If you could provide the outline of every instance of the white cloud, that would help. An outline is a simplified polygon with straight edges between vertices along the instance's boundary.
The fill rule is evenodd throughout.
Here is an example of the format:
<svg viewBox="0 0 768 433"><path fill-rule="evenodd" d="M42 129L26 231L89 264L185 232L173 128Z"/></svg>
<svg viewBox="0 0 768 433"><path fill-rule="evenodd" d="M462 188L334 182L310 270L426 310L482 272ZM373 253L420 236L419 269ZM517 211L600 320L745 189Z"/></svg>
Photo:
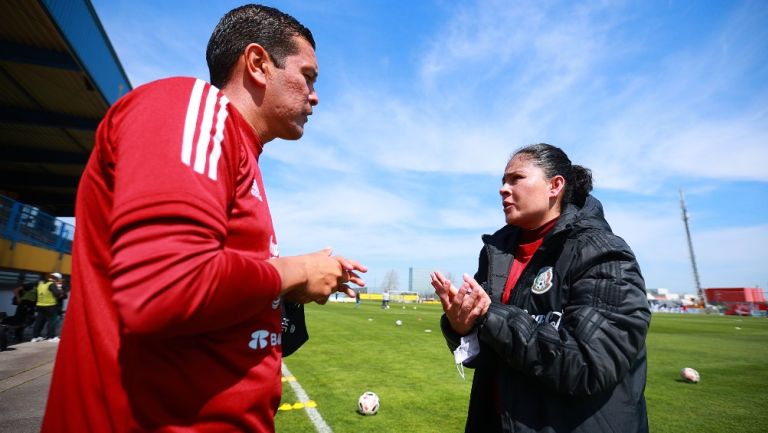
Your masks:
<svg viewBox="0 0 768 433"><path fill-rule="evenodd" d="M437 24L433 35L415 34L413 46L395 46L386 65L379 64L381 53L343 59L346 67L335 77L321 75L321 82L329 87L300 142L270 142L261 163L281 167L266 184L283 254L297 254L333 245L338 253L358 258L375 267L372 277L397 267L404 282L408 266L438 266L458 275L475 270L480 234L495 231L503 222L495 189L509 153L521 145L545 141L564 147L573 160L593 169L599 192L627 191L627 196L605 201L609 223L636 251L650 286L685 291L693 285L684 231L676 195L665 193L684 181L687 193L710 198L711 207L696 211L727 216L718 187L722 181L768 181L764 163L768 158L768 94L764 64L768 31L765 8L761 2L739 4L727 19L714 20L715 28L686 43L657 41L654 27L668 24L665 19L629 2L526 2L484 1L460 4L446 22ZM143 13L118 14L106 26L134 84L173 74L205 77L204 48L213 20L202 26L182 25L174 14ZM693 232L703 285L743 285L765 277L765 225L721 229L731 223L726 216L714 226ZM381 66L378 77L357 69L356 63ZM726 259L722 260L723 243L735 246ZM391 29L370 29L383 37ZM419 64L402 66L414 58Z"/></svg>
<svg viewBox="0 0 768 433"><path fill-rule="evenodd" d="M139 2L124 3L114 6L119 11L112 14L100 15L104 26L108 31L110 39L130 80L134 87L154 80L171 76L190 76L208 80L208 74L205 59L205 50L210 29L215 25L216 19L206 21L205 31L201 31L189 21L189 16L181 21L177 13L159 13L153 6Z"/></svg>
<svg viewBox="0 0 768 433"><path fill-rule="evenodd" d="M740 61L724 62L718 45L743 33L734 31L742 22L734 18L717 36L633 70L632 58L646 56L644 44L620 32L621 7L580 5L558 15L538 2L508 5L482 3L477 9L463 7L435 38L420 67L421 88L409 96L391 92L386 83L357 83L351 78L335 102L319 108L306 138L322 150L317 158L304 158L305 150L280 155L282 162L338 169L338 155L345 155L362 174L354 187L371 194L371 184L389 185L391 180L377 178L382 169L389 177L402 179L397 190L409 211L368 224L363 219L340 230L318 220L329 240L351 238L362 245L348 245L349 250L382 260L383 267L409 257L414 264L426 258L454 263L453 273L473 272L480 233L493 231L502 223L501 214L487 199L466 206L425 207L425 193L409 183L409 173L449 173L457 177L475 174L498 176L511 150L532 142L547 141L564 146L574 160L592 168L599 187L632 192L632 196L607 204L608 218L617 233L626 239L638 255L650 287L666 287L685 292L694 284L676 193L653 204L635 201L643 195L652 196L682 178L768 180L763 162L768 160L768 130L761 88L748 98L751 104L737 104L724 116L718 98L732 87L732 81L753 67L754 57L730 51L730 56ZM704 285L710 266L706 258L713 247L696 231L694 244L702 253L700 268ZM471 188L454 185L447 195L471 197ZM720 266L712 283L729 271ZM434 226L425 230L425 220Z"/></svg>
<svg viewBox="0 0 768 433"><path fill-rule="evenodd" d="M286 192L282 189L270 190L270 195L275 195L277 198L272 205L273 209L284 215L285 220L310 225L321 223L328 228L333 227L346 228L360 226L394 225L417 219L418 215L417 203L386 190L368 185L338 183L334 181L313 184L312 176L306 176L300 190L293 190Z"/></svg>
<svg viewBox="0 0 768 433"><path fill-rule="evenodd" d="M624 238L636 254L649 287L665 287L678 292L694 292L693 270L681 210L677 201L669 196L654 203L632 204L613 202L605 202L606 216L615 233ZM695 222L699 214L688 215L693 222L690 229L700 282L703 287L739 287L756 284L767 285L765 267L768 262L768 251L765 247L768 242L768 225L697 229Z"/></svg>
<svg viewBox="0 0 768 433"><path fill-rule="evenodd" d="M732 121L713 120L706 123L699 123L672 134L668 139L662 140L662 145L667 151L656 155L654 159L671 172L694 177L704 177L712 179L735 179L768 181L768 168L765 163L768 159L768 111L750 118L736 119Z"/></svg>
<svg viewBox="0 0 768 433"><path fill-rule="evenodd" d="M352 82L335 104L319 108L317 137L368 165L397 170L497 174L510 151L530 142L548 141L565 146L573 158L592 168L604 188L654 193L672 176L689 176L714 179L768 180L768 172L762 163L768 155L768 127L765 91L759 88L746 105L736 104L730 113L717 114L720 96L753 67L745 53L730 51L730 57L740 61L724 62L717 46L743 22L735 18L718 36L680 52L668 52L661 62L633 72L631 55L641 55L637 40L622 40L615 11L602 4L591 10L587 4L556 15L538 2L505 6L493 3L459 10L424 56L421 70L423 86L418 95L400 95L366 83L364 92ZM614 69L601 73L601 67L626 63L619 80Z"/></svg>
<svg viewBox="0 0 768 433"><path fill-rule="evenodd" d="M474 230L478 232L481 230L488 230L493 228L502 226L504 223L504 217L500 206L492 209L475 208L470 210L464 209L443 209L439 211L436 225L447 230L451 229Z"/></svg>
<svg viewBox="0 0 768 433"><path fill-rule="evenodd" d="M758 285L762 287L768 286L765 270L768 262L768 253L765 248L768 243L768 224L754 226L725 228L704 231L697 234L694 240L702 285L706 287L741 287Z"/></svg>
<svg viewBox="0 0 768 433"><path fill-rule="evenodd" d="M305 187L290 187L268 188L268 195L282 255L292 255L315 251L327 246L333 246L335 253L358 260L371 267L370 281L380 280L388 269L397 268L402 276L409 266L439 268L456 274L475 271L477 254L481 246L480 237L481 233L494 231L504 223L499 207L487 209L470 196L455 197L436 207L419 187L394 191L365 184L350 182L346 179L315 176L304 177Z"/></svg>

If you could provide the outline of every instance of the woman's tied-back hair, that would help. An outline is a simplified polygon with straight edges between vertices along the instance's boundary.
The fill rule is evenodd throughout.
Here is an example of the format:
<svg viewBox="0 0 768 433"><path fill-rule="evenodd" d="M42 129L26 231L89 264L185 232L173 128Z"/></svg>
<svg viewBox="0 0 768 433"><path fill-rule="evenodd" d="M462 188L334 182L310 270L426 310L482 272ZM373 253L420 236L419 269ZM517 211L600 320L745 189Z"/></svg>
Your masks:
<svg viewBox="0 0 768 433"><path fill-rule="evenodd" d="M298 53L298 48L292 39L296 35L308 41L314 49L315 43L311 32L294 18L274 8L260 5L248 4L232 10L222 17L212 34L207 46L206 57L209 69L211 84L220 88L224 86L228 80L235 64L247 45L254 43L261 45L267 52L276 66L283 69L285 57Z"/></svg>
<svg viewBox="0 0 768 433"><path fill-rule="evenodd" d="M540 143L523 147L515 151L509 160L521 155L543 170L548 179L558 175L563 176L565 184L562 203L572 203L578 206L582 206L592 189L592 175L590 170L579 165L574 165L562 149L545 143Z"/></svg>

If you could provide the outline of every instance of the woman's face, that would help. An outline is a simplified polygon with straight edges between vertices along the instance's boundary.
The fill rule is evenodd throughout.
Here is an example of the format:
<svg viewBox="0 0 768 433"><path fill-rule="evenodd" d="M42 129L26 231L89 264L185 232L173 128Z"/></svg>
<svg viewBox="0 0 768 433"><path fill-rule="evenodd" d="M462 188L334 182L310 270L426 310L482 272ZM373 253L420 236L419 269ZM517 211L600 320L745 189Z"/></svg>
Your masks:
<svg viewBox="0 0 768 433"><path fill-rule="evenodd" d="M563 178L557 175L551 179L547 179L543 169L533 164L527 156L517 155L507 164L502 181L502 185L499 191L502 199L503 207L507 223L526 229L536 229L559 215L559 207L557 203L557 197L562 187L562 182L552 182L552 180Z"/></svg>

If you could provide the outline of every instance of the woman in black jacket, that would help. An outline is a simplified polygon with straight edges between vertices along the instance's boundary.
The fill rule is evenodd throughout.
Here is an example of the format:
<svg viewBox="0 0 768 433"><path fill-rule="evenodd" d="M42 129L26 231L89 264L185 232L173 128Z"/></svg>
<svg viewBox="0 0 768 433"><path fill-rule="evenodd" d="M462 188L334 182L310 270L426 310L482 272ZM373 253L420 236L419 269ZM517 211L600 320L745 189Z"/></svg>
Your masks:
<svg viewBox="0 0 768 433"><path fill-rule="evenodd" d="M500 191L507 225L494 234L483 236L484 245L474 279L465 274L463 284L457 289L437 271L432 274L432 283L444 307L441 329L457 362L475 369L465 432L648 432L644 391L646 379L646 359L645 338L651 318L640 268L629 246L612 232L603 215L601 203L589 194L593 185L589 170L573 164L561 149L547 144L536 144L517 150L507 164Z"/></svg>

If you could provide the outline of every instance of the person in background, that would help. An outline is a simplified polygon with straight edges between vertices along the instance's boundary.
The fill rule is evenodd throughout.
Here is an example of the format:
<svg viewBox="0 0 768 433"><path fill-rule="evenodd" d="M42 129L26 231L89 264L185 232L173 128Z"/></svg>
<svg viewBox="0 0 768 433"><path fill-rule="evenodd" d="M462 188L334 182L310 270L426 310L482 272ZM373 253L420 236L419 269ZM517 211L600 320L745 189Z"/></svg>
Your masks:
<svg viewBox="0 0 768 433"><path fill-rule="evenodd" d="M62 295L58 287L62 277L59 272L49 273L46 281L40 281L36 287L36 293L37 297L35 309L36 309L36 315L33 327L33 335L32 342L39 342L47 340L40 335L45 325L47 338L50 342L58 342L59 338L57 334L59 312L58 312L60 299Z"/></svg>
<svg viewBox="0 0 768 433"><path fill-rule="evenodd" d="M330 295L339 291L355 296L348 284L365 285L358 273L367 271L359 262L331 254L331 249L281 258L259 165L264 145L276 138L295 141L303 135L305 125L319 101L314 85L319 72L312 33L294 18L273 8L251 4L231 10L221 19L210 37L206 55L211 81L180 77L163 79L136 88L112 106L98 128L95 145L79 185L76 207L77 223L73 251L72 287L41 432L137 432L142 431L273 432L276 411L281 398L281 361L286 336L295 326L280 317L283 304L325 303Z"/></svg>
<svg viewBox="0 0 768 433"><path fill-rule="evenodd" d="M63 277L55 283L59 295L57 299L57 314L59 318L59 322L62 319L65 311L65 307L66 301L68 297L69 288L65 285L65 281Z"/></svg>
<svg viewBox="0 0 768 433"><path fill-rule="evenodd" d="M26 327L32 325L35 319L35 310L37 299L37 294L36 289L38 282L46 280L42 274L39 280L41 281L23 284L14 288L14 298L13 302L16 306L16 310L12 319L14 325L14 342L19 343L24 340L24 334Z"/></svg>
<svg viewBox="0 0 768 433"><path fill-rule="evenodd" d="M651 317L639 265L626 242L612 233L599 201L591 195L592 181L590 170L573 164L560 148L543 143L516 150L506 166L499 190L507 225L492 235L484 235L478 270L473 278L465 274L459 289L438 272L432 273L432 284L444 308L441 329L457 363L475 369L466 425L466 432L648 432L644 393L647 366L645 340Z"/></svg>
<svg viewBox="0 0 768 433"><path fill-rule="evenodd" d="M358 290L355 290L355 308L359 308L361 301L360 292L359 288Z"/></svg>

